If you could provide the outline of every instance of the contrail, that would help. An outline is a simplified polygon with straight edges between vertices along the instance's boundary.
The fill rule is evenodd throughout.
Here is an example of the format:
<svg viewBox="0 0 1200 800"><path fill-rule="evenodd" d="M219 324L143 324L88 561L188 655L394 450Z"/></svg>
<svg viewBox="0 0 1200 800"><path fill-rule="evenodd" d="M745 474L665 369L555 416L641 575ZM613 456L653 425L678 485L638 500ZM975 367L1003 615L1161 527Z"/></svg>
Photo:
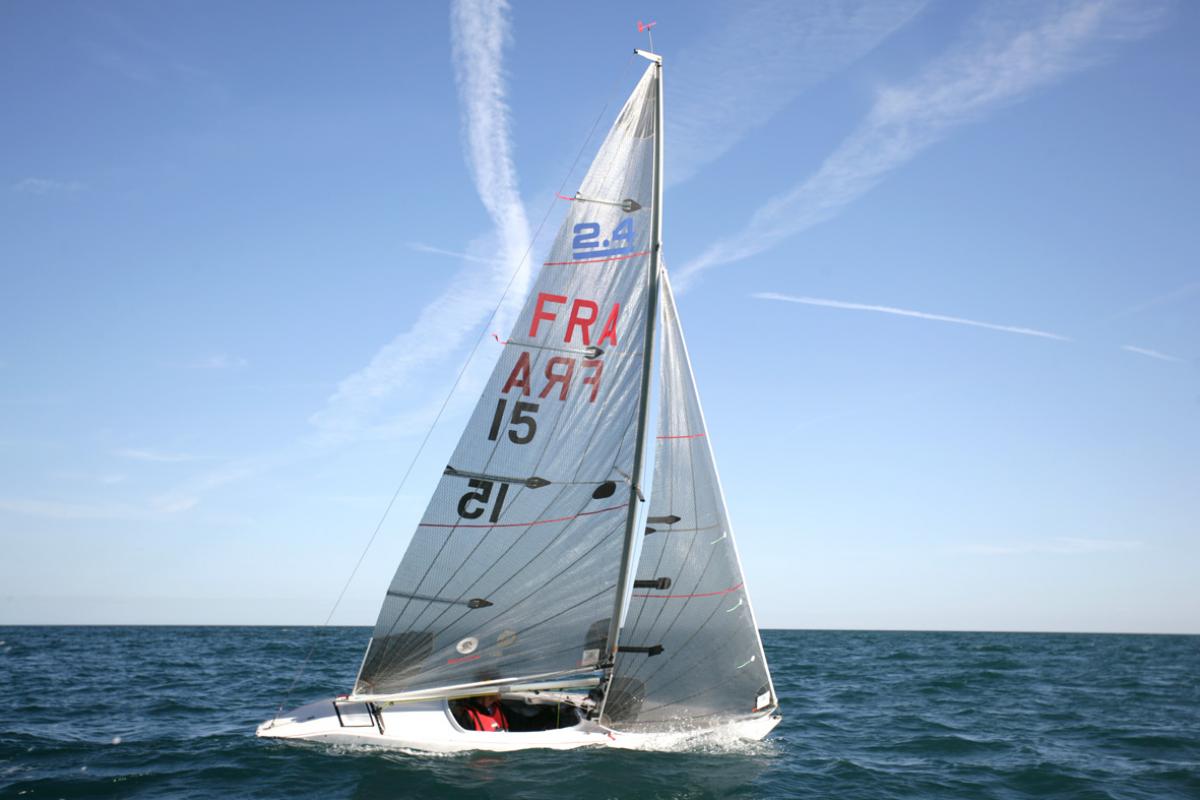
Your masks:
<svg viewBox="0 0 1200 800"><path fill-rule="evenodd" d="M963 318L885 306L854 303L827 299L771 293L756 293L751 296L760 299L782 301L808 305L863 311L868 311L983 328L991 330L1063 341L1073 341L1068 337L1045 331L1024 327L996 324Z"/></svg>
<svg viewBox="0 0 1200 800"><path fill-rule="evenodd" d="M1166 354L1152 349L1138 347L1131 345L1123 345L1120 349L1130 352L1156 359L1170 362L1183 363L1184 359Z"/></svg>
<svg viewBox="0 0 1200 800"><path fill-rule="evenodd" d="M1157 27L1167 6L1161 2L1075 2L1063 5L1034 4L1033 10L1046 9L1035 22L1029 24L1030 9L1015 9L1005 4L977 19L973 35L927 66L915 80L882 90L864 121L824 162L812 176L762 205L741 230L717 241L678 270L674 286L683 290L704 270L756 256L792 236L836 216L846 206L876 186L883 178L958 128L1100 60L1110 49L1098 45L1144 36Z"/></svg>
<svg viewBox="0 0 1200 800"><path fill-rule="evenodd" d="M423 308L411 326L377 351L366 366L342 380L324 407L309 418L325 437L355 437L371 431L385 434L398 430L396 419L408 417L426 398L405 393L426 366L440 362L458 350L495 307L495 299L509 287L497 316L496 327L506 329L517 314L529 284L531 269L525 257L529 248L530 232L512 155L510 117L503 74L503 48L511 40L507 3L478 0L458 0L451 8L452 53L462 115L465 153L478 195L493 222L493 232L486 242L479 242L480 252L467 253L463 260L484 267L467 266L451 279L447 289ZM438 249L411 243L414 248L432 252Z"/></svg>

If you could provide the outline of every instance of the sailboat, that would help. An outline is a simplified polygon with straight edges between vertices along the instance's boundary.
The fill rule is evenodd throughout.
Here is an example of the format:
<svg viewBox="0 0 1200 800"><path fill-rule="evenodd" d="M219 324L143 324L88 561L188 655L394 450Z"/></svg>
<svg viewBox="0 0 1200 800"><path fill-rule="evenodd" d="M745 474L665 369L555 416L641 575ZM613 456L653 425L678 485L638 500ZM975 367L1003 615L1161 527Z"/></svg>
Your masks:
<svg viewBox="0 0 1200 800"><path fill-rule="evenodd" d="M662 257L663 136L662 58L653 52L634 51L650 62L618 115L576 194L545 262L385 596L351 693L301 706L259 725L257 736L444 752L593 746L639 748L668 737L710 732L753 740L764 738L779 722L778 704L740 564L677 311ZM658 319L662 318L654 465L650 487L643 484ZM472 728L462 707L480 696L498 697L508 729Z"/></svg>

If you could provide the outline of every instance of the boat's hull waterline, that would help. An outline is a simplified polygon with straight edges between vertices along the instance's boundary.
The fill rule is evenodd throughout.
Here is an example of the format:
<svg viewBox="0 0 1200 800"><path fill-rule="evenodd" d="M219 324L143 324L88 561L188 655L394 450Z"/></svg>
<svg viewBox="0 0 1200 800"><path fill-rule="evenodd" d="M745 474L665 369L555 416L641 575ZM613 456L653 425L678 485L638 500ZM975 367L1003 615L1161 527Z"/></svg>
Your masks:
<svg viewBox="0 0 1200 800"><path fill-rule="evenodd" d="M772 713L724 724L719 729L707 731L693 729L676 733L647 733L612 730L593 721L582 720L574 726L542 731L516 732L481 732L464 730L452 716L446 699L399 704L384 708L324 700L302 706L258 727L257 737L437 753L453 753L477 750L503 752L531 749L565 750L586 747L603 747L623 749L675 749L718 732L723 739L761 740L779 723L781 716Z"/></svg>

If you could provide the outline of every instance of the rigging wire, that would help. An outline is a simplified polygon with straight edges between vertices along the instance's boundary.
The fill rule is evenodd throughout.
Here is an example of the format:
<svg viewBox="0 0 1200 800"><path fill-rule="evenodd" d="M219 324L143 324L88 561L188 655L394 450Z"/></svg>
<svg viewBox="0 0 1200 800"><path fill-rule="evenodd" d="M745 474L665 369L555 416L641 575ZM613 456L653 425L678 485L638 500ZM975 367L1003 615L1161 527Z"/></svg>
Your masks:
<svg viewBox="0 0 1200 800"><path fill-rule="evenodd" d="M332 619L406 483L482 343L487 337L481 334L476 340L407 467L400 481L324 621L316 632L300 668L290 684L272 720L274 722L287 704L294 689L304 675L322 635ZM483 329L487 331L493 324L516 279L528 261L530 254L561 195L593 137L610 104L611 105L634 57L632 53L619 70L605 101L558 187L521 258L517 263Z"/></svg>

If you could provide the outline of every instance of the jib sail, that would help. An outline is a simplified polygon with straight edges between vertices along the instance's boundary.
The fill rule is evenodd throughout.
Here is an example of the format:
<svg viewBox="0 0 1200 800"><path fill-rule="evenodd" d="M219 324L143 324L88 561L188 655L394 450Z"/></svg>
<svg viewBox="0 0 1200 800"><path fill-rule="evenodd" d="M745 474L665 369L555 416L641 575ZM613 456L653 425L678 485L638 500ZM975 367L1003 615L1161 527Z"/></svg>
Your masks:
<svg viewBox="0 0 1200 800"><path fill-rule="evenodd" d="M605 705L605 723L621 729L640 727L699 727L773 711L776 700L735 544L674 300L664 273L662 284L662 340L660 370L660 402L652 492L634 588L620 636L621 645Z"/></svg>

